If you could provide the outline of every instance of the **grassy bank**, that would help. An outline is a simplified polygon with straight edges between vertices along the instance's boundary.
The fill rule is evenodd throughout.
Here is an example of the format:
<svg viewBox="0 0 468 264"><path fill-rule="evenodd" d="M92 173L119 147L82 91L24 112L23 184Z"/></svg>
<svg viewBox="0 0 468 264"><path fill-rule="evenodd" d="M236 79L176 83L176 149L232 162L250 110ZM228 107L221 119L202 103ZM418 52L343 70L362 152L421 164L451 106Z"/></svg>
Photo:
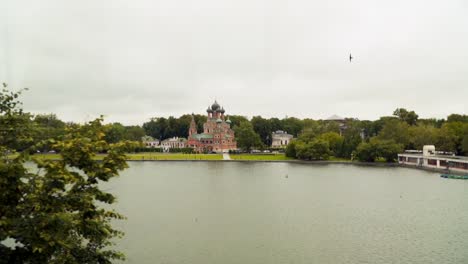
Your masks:
<svg viewBox="0 0 468 264"><path fill-rule="evenodd" d="M231 159L234 160L241 160L260 161L273 161L290 160L294 160L291 158L287 157L283 154L266 155L256 154L230 154Z"/></svg>
<svg viewBox="0 0 468 264"><path fill-rule="evenodd" d="M165 153L147 152L142 153L130 153L126 154L128 161L137 160L191 160L223 160L223 156L220 154L194 154L172 153ZM254 154L230 154L231 160L238 160L261 161L273 161L290 160L294 159L287 157L283 154L268 155ZM31 156L40 159L51 159L55 160L60 159L60 154L36 154ZM101 160L106 155L104 154L95 156L95 160Z"/></svg>
<svg viewBox="0 0 468 264"><path fill-rule="evenodd" d="M218 154L194 154L172 153L157 153L150 152L146 153L130 153L126 154L128 161L137 160L221 160L223 159L222 155ZM61 158L59 154L36 154L31 156L34 158L43 159L51 159L55 160ZM105 154L100 155L96 155L95 159L100 160L104 158Z"/></svg>
<svg viewBox="0 0 468 264"><path fill-rule="evenodd" d="M224 157L220 154L193 154L173 153L132 153L127 155L128 160L222 160L223 158Z"/></svg>
<svg viewBox="0 0 468 264"><path fill-rule="evenodd" d="M143 152L145 153L130 153L126 154L128 161L137 160L156 160L223 160L223 156L220 154L194 154L172 153ZM231 160L252 161L285 161L296 160L292 158L287 157L283 154L230 154ZM59 154L35 154L30 157L41 159L49 159L56 160L61 158ZM346 162L352 162L348 159L346 159L331 157L329 161ZM101 155L96 155L95 160L101 160L106 154L99 154Z"/></svg>

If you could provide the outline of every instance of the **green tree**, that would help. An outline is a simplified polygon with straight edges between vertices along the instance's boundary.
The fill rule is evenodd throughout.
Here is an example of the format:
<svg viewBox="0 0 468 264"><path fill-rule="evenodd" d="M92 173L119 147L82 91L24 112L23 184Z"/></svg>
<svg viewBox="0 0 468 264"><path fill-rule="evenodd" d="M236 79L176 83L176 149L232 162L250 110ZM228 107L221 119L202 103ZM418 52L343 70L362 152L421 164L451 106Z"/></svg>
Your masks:
<svg viewBox="0 0 468 264"><path fill-rule="evenodd" d="M461 145L461 149L462 149L464 155L467 156L468 156L468 131L467 134L463 137Z"/></svg>
<svg viewBox="0 0 468 264"><path fill-rule="evenodd" d="M297 118L292 117L288 117L281 120L283 130L288 132L288 133L293 135L293 136L297 137L299 133L303 130L303 125L301 120Z"/></svg>
<svg viewBox="0 0 468 264"><path fill-rule="evenodd" d="M363 142L359 144L354 153L354 156L360 161L370 162L374 162L378 157L379 155L374 145L369 142Z"/></svg>
<svg viewBox="0 0 468 264"><path fill-rule="evenodd" d="M450 151L454 152L458 154L462 154L463 150L462 149L462 141L464 137L468 132L468 123L458 122L448 122L443 125L440 130L440 133L438 138L438 142L440 146L441 150Z"/></svg>
<svg viewBox="0 0 468 264"><path fill-rule="evenodd" d="M167 119L163 117L159 117L161 118L153 118L148 122L143 123L143 127L147 135L159 140L165 139L166 131L168 124Z"/></svg>
<svg viewBox="0 0 468 264"><path fill-rule="evenodd" d="M436 144L436 140L437 134L438 132L436 128L431 126L418 125L416 126L411 126L409 129L410 140L409 145L409 149L411 149L422 150L424 145L434 145Z"/></svg>
<svg viewBox="0 0 468 264"><path fill-rule="evenodd" d="M127 140L134 141L141 141L142 137L146 136L145 131L142 127L138 126L126 126L125 129L125 137L123 137Z"/></svg>
<svg viewBox="0 0 468 264"><path fill-rule="evenodd" d="M194 116L195 121L197 125L197 131L199 131L199 133L203 131L204 127L203 128L204 122L205 124L207 120L207 116L206 115L202 115L196 114ZM232 125L231 126L232 128Z"/></svg>
<svg viewBox="0 0 468 264"><path fill-rule="evenodd" d="M326 133L331 132L340 133L340 123L336 121L334 121L322 120L318 122L319 126L319 132L322 133Z"/></svg>
<svg viewBox="0 0 468 264"><path fill-rule="evenodd" d="M22 111L21 107L22 103L18 99L22 92L27 89L20 90L19 92L14 92L7 89L7 85L3 82L3 88L0 92L0 153L4 153L7 149L14 150L20 150L29 147L33 142L33 138L34 134L31 119L31 115Z"/></svg>
<svg viewBox="0 0 468 264"><path fill-rule="evenodd" d="M395 143L394 141L388 140L382 140L378 146L379 156L382 158L387 162L395 162L398 158L398 154L403 152L404 149L402 144Z"/></svg>
<svg viewBox="0 0 468 264"><path fill-rule="evenodd" d="M280 120L277 118L270 118L269 121L271 127L271 131L273 132L279 130L284 130L282 126L281 120Z"/></svg>
<svg viewBox="0 0 468 264"><path fill-rule="evenodd" d="M328 142L330 150L332 155L337 156L341 153L341 149L344 141L344 138L337 133L335 132L327 132L318 136L318 139L324 140L324 141Z"/></svg>
<svg viewBox="0 0 468 264"><path fill-rule="evenodd" d="M428 118L426 119L418 119L418 125L421 125L431 127L439 128L443 125L445 121L444 119Z"/></svg>
<svg viewBox="0 0 468 264"><path fill-rule="evenodd" d="M398 117L400 120L405 122L410 125L416 125L418 119L418 115L413 111L409 111L404 108L397 108L393 113L393 115Z"/></svg>
<svg viewBox="0 0 468 264"><path fill-rule="evenodd" d="M21 151L31 147L34 143L38 136L38 130L32 121L32 115L28 113L18 113L10 115L0 115L0 144L13 150Z"/></svg>
<svg viewBox="0 0 468 264"><path fill-rule="evenodd" d="M33 122L33 126L31 130L33 134L33 141L36 142L43 141L49 139L58 139L65 134L65 123L59 119L57 117L55 114L39 114L34 117ZM38 150L47 151L51 149L51 146L45 143L42 148Z"/></svg>
<svg viewBox="0 0 468 264"><path fill-rule="evenodd" d="M406 148L408 147L410 142L409 125L406 123L398 120L390 119L384 124L384 125L382 129L378 135L379 139L386 140L392 140L396 142L397 143L401 144Z"/></svg>
<svg viewBox="0 0 468 264"><path fill-rule="evenodd" d="M251 119L251 123L255 132L259 135L264 145L270 145L271 143L271 138L272 128L270 123L268 119L265 119L260 116L255 116Z"/></svg>
<svg viewBox="0 0 468 264"><path fill-rule="evenodd" d="M392 120L399 120L397 117L393 116L383 116L385 117L381 117L377 120L372 122L368 128L368 134L370 137L377 136L381 131L386 123Z"/></svg>
<svg viewBox="0 0 468 264"><path fill-rule="evenodd" d="M329 145L327 141L320 139L315 139L308 143L300 142L296 143L296 152L297 158L305 160L326 160L329 158L330 154Z"/></svg>
<svg viewBox="0 0 468 264"><path fill-rule="evenodd" d="M321 132L320 125L318 121L308 118L302 120L302 129L299 134L298 137L303 133L306 131L312 132L316 134L322 133Z"/></svg>
<svg viewBox="0 0 468 264"><path fill-rule="evenodd" d="M236 139L238 147L246 151L250 151L254 148L262 148L262 143L259 135L255 133L252 126L250 122L246 121L242 121L239 126L235 126L234 129Z"/></svg>
<svg viewBox="0 0 468 264"><path fill-rule="evenodd" d="M107 125L107 129L105 137L105 140L109 143L116 143L121 141L125 139L126 135L126 128L120 123L115 123Z"/></svg>
<svg viewBox="0 0 468 264"><path fill-rule="evenodd" d="M124 259L121 253L112 249L114 239L123 234L111 226L111 220L124 218L104 204L114 204L115 197L99 188L100 182L107 181L115 176L127 166L124 151L133 144L128 142L109 144L104 140L106 128L102 123L101 118L82 126L74 125L69 127L63 139L59 141L49 140L53 147L59 151L62 159L58 161L44 160L35 160L39 173L32 173L23 166L28 158L27 152L21 152L16 158L12 159L5 155L7 149L6 145L0 145L3 155L0 159L0 241L11 240L17 245L9 247L0 242L0 263L109 263L114 259ZM7 120L9 116L21 115L22 111L17 109L17 93L11 98L4 90L0 95L0 115ZM96 153L106 151L107 155L100 163L94 159ZM22 122L9 122L7 129L14 131Z"/></svg>
<svg viewBox="0 0 468 264"><path fill-rule="evenodd" d="M376 137L371 138L369 142L362 142L357 148L355 152L356 158L361 161L372 162L376 161L377 159L382 158L388 162L394 162L397 158L397 154L402 152L403 148L402 144L395 143L393 140L382 140Z"/></svg>
<svg viewBox="0 0 468 264"><path fill-rule="evenodd" d="M285 153L286 157L296 158L297 157L296 152L296 145L297 140L293 140L286 146Z"/></svg>
<svg viewBox="0 0 468 264"><path fill-rule="evenodd" d="M444 124L441 128L437 130L435 137L435 145L437 149L438 150L450 152L454 152L454 154L457 150L457 146L458 138L454 131L448 128L446 124Z"/></svg>
<svg viewBox="0 0 468 264"><path fill-rule="evenodd" d="M52 114L39 114L34 117L34 122L43 127L46 127L56 129L64 130L65 126L65 124L62 120L58 119L56 115L51 113Z"/></svg>
<svg viewBox="0 0 468 264"><path fill-rule="evenodd" d="M320 125L319 122L311 119L304 119L303 122L303 128L299 135L298 136L299 139L305 142L309 142L315 138L317 136L322 133L322 130Z"/></svg>
<svg viewBox="0 0 468 264"><path fill-rule="evenodd" d="M303 142L306 143L310 142L311 141L316 138L319 134L318 129L317 129L313 127L306 127L308 128L304 128L302 132L299 134L298 139Z"/></svg>
<svg viewBox="0 0 468 264"><path fill-rule="evenodd" d="M249 121L245 116L235 115L230 115L229 118L231 121L231 128L238 127L239 127L242 122L249 122Z"/></svg>
<svg viewBox="0 0 468 264"><path fill-rule="evenodd" d="M167 126L164 132L163 137L164 138L170 138L178 136L178 132L179 128L178 125L178 121L175 117L171 116L169 116L169 118L167 120ZM188 128L188 124L187 127ZM186 130L188 131L188 129Z"/></svg>
<svg viewBox="0 0 468 264"><path fill-rule="evenodd" d="M447 122L461 122L468 123L468 115L452 114L447 117Z"/></svg>
<svg viewBox="0 0 468 264"><path fill-rule="evenodd" d="M352 153L362 141L361 134L363 131L363 129L358 121L352 120L351 120L347 122L347 127L343 132L343 142L341 148L341 150L338 155L340 157L347 158L351 158Z"/></svg>

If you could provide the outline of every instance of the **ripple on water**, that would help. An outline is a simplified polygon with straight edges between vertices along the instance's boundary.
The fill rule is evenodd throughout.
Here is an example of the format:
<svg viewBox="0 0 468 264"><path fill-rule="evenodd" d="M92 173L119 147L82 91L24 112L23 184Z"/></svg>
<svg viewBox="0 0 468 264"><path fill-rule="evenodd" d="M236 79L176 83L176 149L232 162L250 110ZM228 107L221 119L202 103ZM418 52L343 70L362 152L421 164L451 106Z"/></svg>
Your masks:
<svg viewBox="0 0 468 264"><path fill-rule="evenodd" d="M381 168L344 165L313 165L278 163L166 162L141 163L133 162L128 170L119 178L109 184L118 197L117 209L127 216L129 220L117 223L127 234L118 246L127 254L129 263L300 263L468 263L468 181L449 181L434 173L404 168Z"/></svg>

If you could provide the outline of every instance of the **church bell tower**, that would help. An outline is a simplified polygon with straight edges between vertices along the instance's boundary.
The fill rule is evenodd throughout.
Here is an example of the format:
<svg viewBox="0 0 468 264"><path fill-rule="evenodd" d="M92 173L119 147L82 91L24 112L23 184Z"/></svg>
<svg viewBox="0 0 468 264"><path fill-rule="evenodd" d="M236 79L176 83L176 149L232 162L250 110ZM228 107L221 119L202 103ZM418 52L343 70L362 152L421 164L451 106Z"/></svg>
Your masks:
<svg viewBox="0 0 468 264"><path fill-rule="evenodd" d="M197 134L197 126L194 119L194 115L192 113L192 119L190 124L189 133L189 137L195 134Z"/></svg>

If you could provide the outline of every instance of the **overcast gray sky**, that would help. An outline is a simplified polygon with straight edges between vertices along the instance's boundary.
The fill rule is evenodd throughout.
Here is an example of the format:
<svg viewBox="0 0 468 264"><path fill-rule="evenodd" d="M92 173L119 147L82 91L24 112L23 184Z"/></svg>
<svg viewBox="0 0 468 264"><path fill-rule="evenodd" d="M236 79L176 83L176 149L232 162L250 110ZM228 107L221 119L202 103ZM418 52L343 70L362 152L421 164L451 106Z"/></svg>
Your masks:
<svg viewBox="0 0 468 264"><path fill-rule="evenodd" d="M333 114L362 119L375 119L383 115L390 115L395 108L404 107L415 110L420 116L441 118L453 112L466 114L468 109L468 1L464 0L330 0L326 1L308 0L108 0L65 1L61 0L0 0L0 81L8 82L12 88L30 87L23 97L24 109L36 113L55 113L64 120L83 122L104 113L108 121L118 121L127 124L140 124L154 116L178 116L185 113L202 113L216 98L229 114L273 116L281 118L287 116L325 118ZM355 58L352 63L347 60L350 52Z"/></svg>

